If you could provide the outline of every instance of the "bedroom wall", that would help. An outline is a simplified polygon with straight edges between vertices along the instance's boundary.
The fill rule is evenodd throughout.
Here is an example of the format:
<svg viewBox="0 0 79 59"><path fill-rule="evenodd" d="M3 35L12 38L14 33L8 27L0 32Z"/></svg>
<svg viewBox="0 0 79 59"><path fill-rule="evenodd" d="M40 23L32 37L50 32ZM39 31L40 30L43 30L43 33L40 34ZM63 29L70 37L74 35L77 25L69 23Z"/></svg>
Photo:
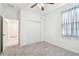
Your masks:
<svg viewBox="0 0 79 59"><path fill-rule="evenodd" d="M9 5L3 4L2 3L2 8L3 12L2 10L2 15L6 18L19 20L19 10L17 8L8 6Z"/></svg>
<svg viewBox="0 0 79 59"><path fill-rule="evenodd" d="M41 18L40 20L41 16L42 15L39 15L30 11L26 10L21 10L20 15L20 43L22 46L25 45L33 43L38 42L43 40L43 29L42 31L43 27L43 22ZM27 22L29 21L33 21L42 23L41 24L41 30L40 28L41 32L41 39L33 39L29 41L27 37L27 24L28 26ZM29 25L30 25L30 24L29 23Z"/></svg>
<svg viewBox="0 0 79 59"><path fill-rule="evenodd" d="M2 15L2 5L0 3L0 15Z"/></svg>
<svg viewBox="0 0 79 59"><path fill-rule="evenodd" d="M61 24L62 20L61 16L61 12L67 9L74 7L75 5L79 5L79 4L67 4L65 5L55 9L50 12L45 16L43 17L44 23L44 29L45 27L44 32L45 37L44 35L44 37L45 41L50 42L48 43L54 44L61 47L75 52L79 53L79 38L71 37L63 37L62 35Z"/></svg>
<svg viewBox="0 0 79 59"><path fill-rule="evenodd" d="M0 3L0 15L4 17L5 18L14 19L19 20L20 17L19 14L20 13L19 9L15 8L16 7L11 7L6 4L4 4Z"/></svg>

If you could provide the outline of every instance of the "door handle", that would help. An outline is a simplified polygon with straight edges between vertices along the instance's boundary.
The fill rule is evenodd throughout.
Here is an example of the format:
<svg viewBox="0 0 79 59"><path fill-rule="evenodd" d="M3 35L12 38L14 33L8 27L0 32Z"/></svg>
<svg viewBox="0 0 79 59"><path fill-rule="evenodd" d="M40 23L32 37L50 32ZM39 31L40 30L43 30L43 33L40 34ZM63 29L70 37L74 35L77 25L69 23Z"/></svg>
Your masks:
<svg viewBox="0 0 79 59"><path fill-rule="evenodd" d="M6 34L3 34L4 37Z"/></svg>
<svg viewBox="0 0 79 59"><path fill-rule="evenodd" d="M18 36L10 36L10 38L16 38Z"/></svg>

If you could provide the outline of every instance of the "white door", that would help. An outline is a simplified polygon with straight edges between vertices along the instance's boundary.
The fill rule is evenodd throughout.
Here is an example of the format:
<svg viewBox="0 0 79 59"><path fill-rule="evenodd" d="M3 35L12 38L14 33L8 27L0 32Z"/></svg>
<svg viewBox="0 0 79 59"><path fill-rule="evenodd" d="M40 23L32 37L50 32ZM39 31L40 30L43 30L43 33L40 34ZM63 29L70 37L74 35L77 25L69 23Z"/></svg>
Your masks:
<svg viewBox="0 0 79 59"><path fill-rule="evenodd" d="M17 45L18 45L18 20L9 19L9 28L8 26L9 33L8 46Z"/></svg>
<svg viewBox="0 0 79 59"><path fill-rule="evenodd" d="M16 45L18 44L18 20L8 19L5 18L3 21L3 46L5 50L5 47Z"/></svg>
<svg viewBox="0 0 79 59"><path fill-rule="evenodd" d="M27 44L36 42L40 41L41 36L40 33L40 23L31 21L27 21L26 24L26 38Z"/></svg>
<svg viewBox="0 0 79 59"><path fill-rule="evenodd" d="M3 19L3 50L4 50L6 46L7 48L8 40L8 20L7 19Z"/></svg>

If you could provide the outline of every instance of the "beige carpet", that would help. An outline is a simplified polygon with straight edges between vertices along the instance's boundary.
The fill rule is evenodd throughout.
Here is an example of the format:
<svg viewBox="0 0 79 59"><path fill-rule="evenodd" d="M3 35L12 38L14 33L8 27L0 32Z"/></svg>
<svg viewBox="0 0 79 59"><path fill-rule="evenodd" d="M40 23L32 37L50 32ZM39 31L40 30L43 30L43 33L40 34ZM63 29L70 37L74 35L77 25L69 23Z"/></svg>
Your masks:
<svg viewBox="0 0 79 59"><path fill-rule="evenodd" d="M1 54L1 56L78 56L79 54L72 52L67 50L54 45L50 44L46 42L39 42L37 43L36 43L28 45L21 47L17 46L7 47L4 52L4 53Z"/></svg>

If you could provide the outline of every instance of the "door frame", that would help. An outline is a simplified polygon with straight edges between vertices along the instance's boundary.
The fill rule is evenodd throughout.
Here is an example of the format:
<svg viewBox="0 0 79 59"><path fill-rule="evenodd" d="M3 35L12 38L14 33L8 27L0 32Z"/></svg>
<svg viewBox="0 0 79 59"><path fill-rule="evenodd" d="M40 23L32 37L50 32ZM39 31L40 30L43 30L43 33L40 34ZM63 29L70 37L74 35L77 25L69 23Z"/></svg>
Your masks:
<svg viewBox="0 0 79 59"><path fill-rule="evenodd" d="M3 52L3 18L0 14L1 20L1 52Z"/></svg>

